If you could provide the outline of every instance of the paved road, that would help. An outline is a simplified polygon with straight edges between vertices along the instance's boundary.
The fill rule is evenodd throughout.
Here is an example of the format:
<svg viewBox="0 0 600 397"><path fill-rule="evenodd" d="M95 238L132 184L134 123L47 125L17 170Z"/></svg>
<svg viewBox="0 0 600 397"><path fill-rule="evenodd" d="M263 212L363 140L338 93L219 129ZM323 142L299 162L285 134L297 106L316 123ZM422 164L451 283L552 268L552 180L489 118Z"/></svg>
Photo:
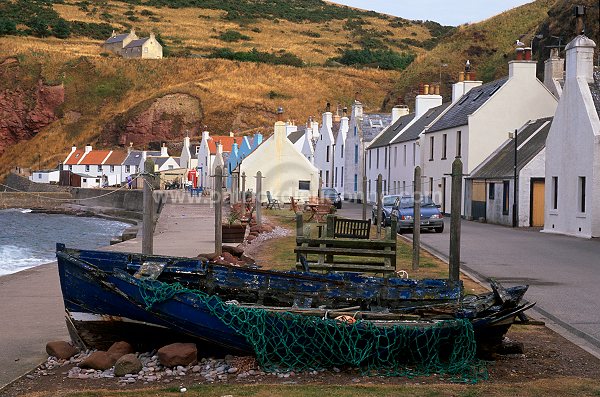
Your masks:
<svg viewBox="0 0 600 397"><path fill-rule="evenodd" d="M505 285L530 284L526 299L537 302L536 311L548 325L600 357L600 240L590 240L558 235L550 235L531 229L513 229L506 227L467 221L461 223L461 267L474 274L481 280L495 278ZM449 248L449 219L445 219L447 223L444 233L423 232L421 240L423 245L447 260ZM361 209L359 205L343 202L344 208L340 211L340 215L360 217Z"/></svg>

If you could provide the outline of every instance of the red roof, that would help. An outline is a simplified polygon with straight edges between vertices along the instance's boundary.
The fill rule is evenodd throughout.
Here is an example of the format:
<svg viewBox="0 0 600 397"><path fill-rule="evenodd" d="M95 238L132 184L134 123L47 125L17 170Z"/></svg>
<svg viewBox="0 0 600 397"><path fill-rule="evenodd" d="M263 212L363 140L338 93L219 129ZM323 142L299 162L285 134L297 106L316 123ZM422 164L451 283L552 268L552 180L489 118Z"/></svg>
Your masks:
<svg viewBox="0 0 600 397"><path fill-rule="evenodd" d="M83 149L79 150L75 150L67 159L64 163L66 165L76 165L83 155L85 153Z"/></svg>
<svg viewBox="0 0 600 397"><path fill-rule="evenodd" d="M211 154L216 154L216 142L220 142L222 144L222 148L223 152L231 152L234 141L241 143L242 137L218 136L211 136L208 141L209 149Z"/></svg>
<svg viewBox="0 0 600 397"><path fill-rule="evenodd" d="M124 161L128 154L127 152L123 151L113 151L112 153L104 163L106 165L121 165Z"/></svg>
<svg viewBox="0 0 600 397"><path fill-rule="evenodd" d="M93 150L89 152L88 152L83 159L79 164L82 165L101 165L105 159L106 159L110 152L110 150Z"/></svg>

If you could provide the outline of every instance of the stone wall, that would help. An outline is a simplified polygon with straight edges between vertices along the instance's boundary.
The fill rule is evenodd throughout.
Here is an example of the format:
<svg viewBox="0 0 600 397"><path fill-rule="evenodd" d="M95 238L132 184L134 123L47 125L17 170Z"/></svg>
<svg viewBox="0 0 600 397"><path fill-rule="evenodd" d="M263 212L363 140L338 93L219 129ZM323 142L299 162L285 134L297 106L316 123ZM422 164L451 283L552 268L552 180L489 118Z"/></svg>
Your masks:
<svg viewBox="0 0 600 397"><path fill-rule="evenodd" d="M42 208L46 209L53 208L59 208L65 203L70 202L65 200L72 197L70 193L66 192L44 192L39 194L18 192L0 192L0 208Z"/></svg>
<svg viewBox="0 0 600 397"><path fill-rule="evenodd" d="M128 190L126 189L117 191L106 189L71 188L71 192L74 199L74 203L87 206L106 207L121 209L129 211L139 212L143 211L143 190Z"/></svg>
<svg viewBox="0 0 600 397"><path fill-rule="evenodd" d="M71 188L67 186L63 186L51 184L37 183L31 181L27 178L18 175L11 172L6 178L3 184L10 187L0 186L0 191L4 191L9 192L13 191L30 192L69 192Z"/></svg>

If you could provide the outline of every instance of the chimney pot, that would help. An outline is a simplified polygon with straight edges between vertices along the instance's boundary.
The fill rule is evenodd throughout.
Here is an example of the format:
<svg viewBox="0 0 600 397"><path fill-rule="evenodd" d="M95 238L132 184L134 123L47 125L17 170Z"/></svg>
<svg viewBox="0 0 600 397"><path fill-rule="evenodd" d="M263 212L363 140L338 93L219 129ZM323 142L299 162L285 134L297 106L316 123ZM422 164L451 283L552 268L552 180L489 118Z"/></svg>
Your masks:
<svg viewBox="0 0 600 397"><path fill-rule="evenodd" d="M517 48L516 49L516 60L523 60L523 57L524 49L520 47L519 47Z"/></svg>
<svg viewBox="0 0 600 397"><path fill-rule="evenodd" d="M532 51L531 47L525 47L524 50L524 59L527 61L531 61L532 57Z"/></svg>
<svg viewBox="0 0 600 397"><path fill-rule="evenodd" d="M419 95L423 95L424 93L424 85L423 83L419 83L418 89L418 93Z"/></svg>
<svg viewBox="0 0 600 397"><path fill-rule="evenodd" d="M325 111L328 112L332 111L331 110L331 106L330 102L327 102L326 105Z"/></svg>
<svg viewBox="0 0 600 397"><path fill-rule="evenodd" d="M435 95L440 95L440 84L436 84L435 87Z"/></svg>
<svg viewBox="0 0 600 397"><path fill-rule="evenodd" d="M458 80L459 82L463 82L465 79L465 74L462 70L460 73L459 71L459 75Z"/></svg>
<svg viewBox="0 0 600 397"><path fill-rule="evenodd" d="M429 95L429 84L424 84L423 94L425 95Z"/></svg>

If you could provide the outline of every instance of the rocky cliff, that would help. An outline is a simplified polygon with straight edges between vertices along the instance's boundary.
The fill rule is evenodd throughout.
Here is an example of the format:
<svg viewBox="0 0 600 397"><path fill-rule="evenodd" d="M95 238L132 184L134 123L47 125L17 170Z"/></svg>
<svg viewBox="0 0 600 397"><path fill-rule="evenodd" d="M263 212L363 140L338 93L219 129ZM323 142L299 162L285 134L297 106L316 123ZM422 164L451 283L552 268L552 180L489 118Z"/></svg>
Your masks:
<svg viewBox="0 0 600 397"><path fill-rule="evenodd" d="M38 80L34 86L29 88L17 87L0 92L0 155L10 146L23 140L29 139L36 135L41 129L58 119L58 110L65 98L65 91L63 85L49 86ZM18 66L18 59L9 57L0 63L0 79L15 79L15 70Z"/></svg>

